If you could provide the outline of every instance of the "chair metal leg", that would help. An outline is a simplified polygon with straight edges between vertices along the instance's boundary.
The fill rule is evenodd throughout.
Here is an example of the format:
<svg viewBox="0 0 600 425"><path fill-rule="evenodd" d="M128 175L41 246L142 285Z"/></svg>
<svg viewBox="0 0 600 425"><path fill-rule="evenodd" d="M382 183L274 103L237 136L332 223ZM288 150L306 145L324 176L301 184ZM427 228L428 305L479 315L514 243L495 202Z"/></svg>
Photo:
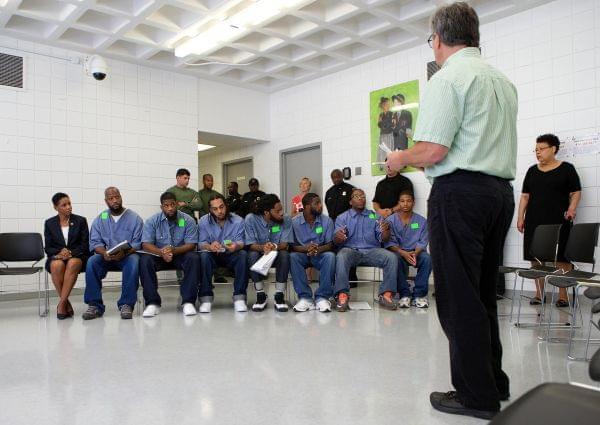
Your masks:
<svg viewBox="0 0 600 425"><path fill-rule="evenodd" d="M49 296L48 279L48 275L45 270L38 274L38 313L39 317L47 317L49 310ZM44 299L42 302L42 298L41 277L41 273L44 273L44 287L43 294ZM43 301L44 306L42 310L42 303Z"/></svg>
<svg viewBox="0 0 600 425"><path fill-rule="evenodd" d="M45 310L44 315L47 316L49 312L49 282L48 275L49 274L45 273Z"/></svg>
<svg viewBox="0 0 600 425"><path fill-rule="evenodd" d="M524 279L522 276L520 290L518 296L518 307L517 320L515 326L519 327L520 323L520 319L522 303L522 296L524 284ZM513 295L513 299L515 297L514 293Z"/></svg>
<svg viewBox="0 0 600 425"><path fill-rule="evenodd" d="M41 290L41 277L38 272L38 315L41 317L43 317L41 310L41 295L42 297Z"/></svg>
<svg viewBox="0 0 600 425"><path fill-rule="evenodd" d="M524 280L525 280L522 276L520 291L518 295L518 303L517 320L515 323L515 327L524 328L538 327L538 322L533 323L533 322L528 323L524 323L520 322L522 302L522 298L526 296L523 295L524 284ZM513 294L513 299L516 295ZM538 316L538 314L534 315Z"/></svg>
<svg viewBox="0 0 600 425"><path fill-rule="evenodd" d="M511 308L509 318L509 322L512 322L513 318L514 306L515 301L515 297L517 281L517 273L515 272L514 274L513 285L511 303Z"/></svg>

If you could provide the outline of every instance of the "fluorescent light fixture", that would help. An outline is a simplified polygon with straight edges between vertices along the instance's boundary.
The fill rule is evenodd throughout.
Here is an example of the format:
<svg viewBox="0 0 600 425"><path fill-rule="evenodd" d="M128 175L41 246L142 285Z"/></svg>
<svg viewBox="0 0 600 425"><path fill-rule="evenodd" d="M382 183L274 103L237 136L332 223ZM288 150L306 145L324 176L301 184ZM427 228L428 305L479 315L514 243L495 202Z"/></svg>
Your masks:
<svg viewBox="0 0 600 425"><path fill-rule="evenodd" d="M175 49L175 56L180 57L185 57L191 54L200 55L218 46L219 44L227 42L234 38L241 33L242 28L232 26L224 22L220 21L221 22L215 22L210 28L191 39L183 43Z"/></svg>
<svg viewBox="0 0 600 425"><path fill-rule="evenodd" d="M248 26L257 26L279 14L284 10L295 8L307 0L256 0L240 11L222 21L215 21L212 26L184 42L175 49L175 56L182 58L192 54L197 55L201 55L222 45L241 35Z"/></svg>
<svg viewBox="0 0 600 425"><path fill-rule="evenodd" d="M237 13L228 19L233 25L240 26L255 26L271 18L281 12L281 8L282 4L281 1L273 0L258 0L238 13Z"/></svg>
<svg viewBox="0 0 600 425"><path fill-rule="evenodd" d="M213 145L201 144L199 142L198 147L198 152L205 151L217 147Z"/></svg>

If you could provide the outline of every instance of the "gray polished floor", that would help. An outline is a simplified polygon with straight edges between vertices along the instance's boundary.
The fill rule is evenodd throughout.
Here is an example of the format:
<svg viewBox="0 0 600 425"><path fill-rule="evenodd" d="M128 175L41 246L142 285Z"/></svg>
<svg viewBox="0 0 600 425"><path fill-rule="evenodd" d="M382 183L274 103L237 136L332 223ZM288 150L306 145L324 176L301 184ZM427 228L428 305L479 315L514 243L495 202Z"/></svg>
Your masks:
<svg viewBox="0 0 600 425"><path fill-rule="evenodd" d="M103 318L87 322L80 318L84 305L75 297L76 318L58 322L54 315L44 319L37 318L37 307L34 300L0 302L0 425L31 424L235 424L335 424L475 424L483 421L438 413L429 406L428 397L431 390L450 390L447 341L439 325L434 305L428 310L413 309L391 312L376 309L343 313L277 313L271 308L261 313L234 313L227 300L229 287L218 287L218 301L211 314L184 318L176 308L177 293L176 289L163 289L163 312L154 319L119 320L115 307L116 293L105 294L110 307ZM538 342L536 330L517 329L501 318L505 368L512 380L512 400L539 383L549 381L591 383L587 375L587 363L565 361L566 345ZM370 289L360 293L362 300L369 300ZM506 311L511 303L503 300L500 307Z"/></svg>

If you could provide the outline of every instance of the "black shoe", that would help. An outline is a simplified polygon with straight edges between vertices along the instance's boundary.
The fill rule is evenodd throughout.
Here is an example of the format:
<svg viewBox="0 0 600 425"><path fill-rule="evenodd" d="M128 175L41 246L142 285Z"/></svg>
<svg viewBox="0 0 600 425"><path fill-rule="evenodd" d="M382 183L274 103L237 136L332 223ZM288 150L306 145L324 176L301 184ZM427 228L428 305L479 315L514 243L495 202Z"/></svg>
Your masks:
<svg viewBox="0 0 600 425"><path fill-rule="evenodd" d="M267 297L266 293L261 291L262 292L257 292L257 299L256 303L252 306L252 310L256 312L259 312L264 310L267 304Z"/></svg>
<svg viewBox="0 0 600 425"><path fill-rule="evenodd" d="M63 314L62 313L58 313L58 310L56 315L58 320L64 320L70 316L68 312Z"/></svg>
<svg viewBox="0 0 600 425"><path fill-rule="evenodd" d="M430 402L433 408L442 412L452 414L471 416L483 419L492 419L499 411L487 410L481 410L464 406L457 395L456 390L444 393L440 392L432 392L430 395Z"/></svg>
<svg viewBox="0 0 600 425"><path fill-rule="evenodd" d="M559 299L555 304L556 307L559 308L569 307L569 302L565 300Z"/></svg>
<svg viewBox="0 0 600 425"><path fill-rule="evenodd" d="M215 282L213 283L228 283L226 278L222 276L215 276L213 281Z"/></svg>
<svg viewBox="0 0 600 425"><path fill-rule="evenodd" d="M274 305L275 309L279 312L287 312L289 308L289 307L285 301L283 292L276 292L274 296Z"/></svg>

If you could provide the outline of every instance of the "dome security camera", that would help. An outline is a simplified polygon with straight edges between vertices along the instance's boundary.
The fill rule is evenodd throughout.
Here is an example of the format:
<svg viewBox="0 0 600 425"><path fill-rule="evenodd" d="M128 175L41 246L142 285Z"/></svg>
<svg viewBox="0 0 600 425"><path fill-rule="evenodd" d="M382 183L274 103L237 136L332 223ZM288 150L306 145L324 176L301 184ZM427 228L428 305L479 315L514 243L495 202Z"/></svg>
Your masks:
<svg viewBox="0 0 600 425"><path fill-rule="evenodd" d="M85 70L87 75L92 76L96 80L101 81L105 79L107 75L109 69L107 64L103 57L97 55L93 55L85 58Z"/></svg>

